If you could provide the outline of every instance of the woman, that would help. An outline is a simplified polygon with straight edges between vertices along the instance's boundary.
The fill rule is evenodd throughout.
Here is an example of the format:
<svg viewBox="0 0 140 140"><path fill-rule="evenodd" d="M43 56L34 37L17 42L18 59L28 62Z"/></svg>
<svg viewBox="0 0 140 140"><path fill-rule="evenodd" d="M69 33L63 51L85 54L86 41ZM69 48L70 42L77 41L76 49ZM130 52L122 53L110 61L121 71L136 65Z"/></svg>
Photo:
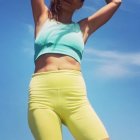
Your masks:
<svg viewBox="0 0 140 140"><path fill-rule="evenodd" d="M109 136L103 124L92 107L87 97L86 88L85 82L82 74L80 65L85 44L89 36L110 19L121 4L121 0L106 0L106 5L102 8L92 15L88 17L83 19L76 23L72 21L72 17L75 11L83 6L84 0L51 0L49 9L43 0L31 0L33 14L35 25L35 53L34 57L35 65L35 70L32 76L29 87L28 121L29 122L29 126L33 135L36 140L62 140L62 124L66 125L73 136L77 140L109 140Z"/></svg>

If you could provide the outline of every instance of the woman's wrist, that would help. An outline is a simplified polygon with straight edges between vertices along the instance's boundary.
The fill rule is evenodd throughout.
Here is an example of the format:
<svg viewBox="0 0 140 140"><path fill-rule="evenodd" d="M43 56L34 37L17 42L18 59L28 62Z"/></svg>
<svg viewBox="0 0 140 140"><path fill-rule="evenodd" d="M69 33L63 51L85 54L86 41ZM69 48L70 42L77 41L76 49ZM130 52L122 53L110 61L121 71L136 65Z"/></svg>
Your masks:
<svg viewBox="0 0 140 140"><path fill-rule="evenodd" d="M116 4L121 4L122 0L105 0L107 4L113 2Z"/></svg>

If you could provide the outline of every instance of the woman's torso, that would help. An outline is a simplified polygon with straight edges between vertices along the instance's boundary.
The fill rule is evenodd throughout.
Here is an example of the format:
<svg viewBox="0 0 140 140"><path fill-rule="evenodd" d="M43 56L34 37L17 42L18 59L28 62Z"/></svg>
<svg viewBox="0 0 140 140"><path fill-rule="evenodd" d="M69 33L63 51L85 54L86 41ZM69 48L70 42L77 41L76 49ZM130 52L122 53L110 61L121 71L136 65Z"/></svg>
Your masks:
<svg viewBox="0 0 140 140"><path fill-rule="evenodd" d="M34 73L41 72L50 71L57 70L68 69L77 70L81 71L81 67L80 63L73 58L67 55L62 54L46 53L48 54L44 54L39 57L35 62L35 68ZM35 37L36 37L41 27L45 21L46 20L48 19L45 19L41 21L40 22L35 28Z"/></svg>
<svg viewBox="0 0 140 140"><path fill-rule="evenodd" d="M55 70L70 69L77 70L81 71L81 67L79 63L80 62L78 62L72 58L72 57L61 54L53 54L49 53L51 54L45 54L41 55L36 61L35 64L35 68L34 73L48 71Z"/></svg>

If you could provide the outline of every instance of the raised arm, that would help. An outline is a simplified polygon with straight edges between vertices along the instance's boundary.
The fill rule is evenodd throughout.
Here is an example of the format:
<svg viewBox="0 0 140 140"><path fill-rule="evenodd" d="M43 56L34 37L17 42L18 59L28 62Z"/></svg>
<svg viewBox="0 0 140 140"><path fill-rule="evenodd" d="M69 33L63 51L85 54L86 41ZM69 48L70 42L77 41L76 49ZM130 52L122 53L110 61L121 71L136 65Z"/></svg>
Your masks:
<svg viewBox="0 0 140 140"><path fill-rule="evenodd" d="M44 1L45 0L31 0L32 10L34 20L35 24L39 24L37 23L41 21L40 20L44 19L48 16L48 12L49 10L47 6Z"/></svg>
<svg viewBox="0 0 140 140"><path fill-rule="evenodd" d="M87 18L80 21L83 28L83 30L86 35L85 34L86 38L91 34L94 32L100 27L108 21L113 15L120 5L121 4L121 0L105 0L107 4L92 15Z"/></svg>

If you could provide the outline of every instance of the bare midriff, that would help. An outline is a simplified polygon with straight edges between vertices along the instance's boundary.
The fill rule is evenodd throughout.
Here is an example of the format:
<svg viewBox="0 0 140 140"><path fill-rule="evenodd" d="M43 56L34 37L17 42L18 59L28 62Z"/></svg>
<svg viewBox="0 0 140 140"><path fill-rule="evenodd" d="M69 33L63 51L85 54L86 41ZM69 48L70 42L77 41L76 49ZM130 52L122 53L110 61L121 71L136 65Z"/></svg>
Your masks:
<svg viewBox="0 0 140 140"><path fill-rule="evenodd" d="M46 53L48 54L44 54L39 57L35 62L35 68L34 73L44 72L56 70L76 70L81 71L81 68L80 63L73 58L67 55L60 54L56 54Z"/></svg>

